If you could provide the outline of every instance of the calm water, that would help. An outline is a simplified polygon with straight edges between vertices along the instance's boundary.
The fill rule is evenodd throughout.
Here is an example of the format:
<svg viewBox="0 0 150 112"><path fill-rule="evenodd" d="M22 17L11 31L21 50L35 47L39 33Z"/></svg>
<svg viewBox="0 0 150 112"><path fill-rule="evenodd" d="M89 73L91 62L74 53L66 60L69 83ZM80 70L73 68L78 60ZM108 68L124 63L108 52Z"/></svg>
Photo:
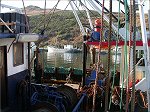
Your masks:
<svg viewBox="0 0 150 112"><path fill-rule="evenodd" d="M83 54L81 53L47 53L47 58L46 60L48 61L45 61L47 65L51 66L60 67L68 67L77 68L81 68L82 70L83 62ZM103 65L106 69L107 65L108 56L106 53L105 55L101 55L101 60L103 64ZM86 65L88 69L89 66L92 62L92 55L89 53L87 56L87 63ZM111 66L110 64L111 68L114 64L115 55L111 55ZM119 68L120 59L120 55L117 55L117 65ZM98 57L96 54L96 59L97 61L97 57Z"/></svg>

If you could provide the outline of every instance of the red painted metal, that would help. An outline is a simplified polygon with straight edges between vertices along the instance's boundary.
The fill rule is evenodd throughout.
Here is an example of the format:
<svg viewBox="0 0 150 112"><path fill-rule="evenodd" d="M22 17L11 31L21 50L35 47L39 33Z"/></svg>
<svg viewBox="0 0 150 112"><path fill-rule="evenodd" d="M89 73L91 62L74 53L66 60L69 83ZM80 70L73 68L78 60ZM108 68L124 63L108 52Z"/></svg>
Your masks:
<svg viewBox="0 0 150 112"><path fill-rule="evenodd" d="M98 46L100 44L98 43L102 44L102 49L104 46L104 48L108 47L108 42L96 42L97 41L93 42L88 41L86 44L89 45L93 45ZM141 41L136 41L136 46L143 46L143 42ZM124 41L119 41L118 44L118 46L123 46L124 45ZM116 45L116 41L111 41L111 46L115 46ZM148 40L148 46L150 46L150 40ZM133 45L133 41L131 41L131 47ZM129 45L129 41L128 40L127 45Z"/></svg>

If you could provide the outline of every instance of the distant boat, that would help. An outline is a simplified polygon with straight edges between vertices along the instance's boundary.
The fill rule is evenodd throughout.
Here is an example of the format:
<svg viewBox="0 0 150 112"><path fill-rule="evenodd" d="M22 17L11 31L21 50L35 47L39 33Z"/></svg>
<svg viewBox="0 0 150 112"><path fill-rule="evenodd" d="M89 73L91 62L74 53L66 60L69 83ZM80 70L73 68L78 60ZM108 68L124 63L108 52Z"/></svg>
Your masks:
<svg viewBox="0 0 150 112"><path fill-rule="evenodd" d="M48 46L48 53L54 53L52 52L57 53L77 53L82 52L82 49L74 48L73 45L64 45L64 48L57 48L53 46Z"/></svg>
<svg viewBox="0 0 150 112"><path fill-rule="evenodd" d="M64 49L66 53L77 53L82 52L82 49L74 48L73 45L64 45Z"/></svg>

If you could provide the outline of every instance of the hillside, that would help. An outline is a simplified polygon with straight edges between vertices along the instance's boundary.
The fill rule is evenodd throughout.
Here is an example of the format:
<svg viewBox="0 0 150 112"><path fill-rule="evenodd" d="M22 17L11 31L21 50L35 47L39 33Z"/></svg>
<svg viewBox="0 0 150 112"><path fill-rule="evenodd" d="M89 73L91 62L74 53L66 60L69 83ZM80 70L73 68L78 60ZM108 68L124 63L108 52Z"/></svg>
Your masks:
<svg viewBox="0 0 150 112"><path fill-rule="evenodd" d="M44 28L45 25L45 35L49 36L48 37L48 39L44 41L48 41L46 43L50 45L56 45L61 47L62 46L65 44L73 44L76 46L81 46L82 44L82 35L80 34L80 30L76 20L74 16L72 11L68 10L64 11L60 10L56 10L55 13L50 12L50 9L47 9L46 20L44 20L44 13L43 15L44 10L37 7L30 6L26 8L26 11L29 16L30 29L32 33L33 32L40 33ZM78 12L80 18L84 27L89 27L89 25L87 25L88 21L87 16L86 18L86 14L83 10L82 12ZM99 15L95 12L90 12L93 14L91 14L93 19ZM48 13L49 12L51 13Z"/></svg>
<svg viewBox="0 0 150 112"><path fill-rule="evenodd" d="M80 32L79 25L78 25L76 20L72 11L68 10L65 10L65 11L57 9L54 13L49 9L46 10L46 19L44 19L44 10L38 7L34 6L28 6L27 8L26 6L26 11L29 17L30 27L31 32L41 33L45 25L45 35L49 36L48 37L45 41L44 44L49 45L56 45L60 47L61 47L65 44L72 44L76 46L81 46L82 44L82 36ZM81 21L84 27L89 27L88 21L85 11L78 11L78 14ZM98 13L94 11L90 11L90 13L93 23L95 19L95 18L99 18L99 14ZM139 18L139 14L137 17L137 26L140 30ZM122 13L121 16L121 22L124 18L124 16ZM146 17L146 23L148 23L148 19L147 14ZM115 13L116 18L117 17L117 13ZM148 24L146 25L148 29ZM107 25L106 22L105 25Z"/></svg>

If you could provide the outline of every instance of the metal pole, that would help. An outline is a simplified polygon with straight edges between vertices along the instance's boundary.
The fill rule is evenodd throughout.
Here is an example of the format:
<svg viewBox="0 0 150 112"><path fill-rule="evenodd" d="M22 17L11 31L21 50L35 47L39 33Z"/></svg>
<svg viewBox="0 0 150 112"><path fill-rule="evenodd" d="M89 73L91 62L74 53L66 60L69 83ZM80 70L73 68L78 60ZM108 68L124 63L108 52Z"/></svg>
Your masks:
<svg viewBox="0 0 150 112"><path fill-rule="evenodd" d="M82 83L82 87L84 87L85 83L86 69L86 61L87 55L86 57L87 53L86 42L86 35L84 35L83 38L84 42L83 43L83 72Z"/></svg>
<svg viewBox="0 0 150 112"><path fill-rule="evenodd" d="M92 5L95 10L101 15L102 15L102 11L101 10L93 1L94 0L87 0L88 3ZM123 32L119 31L119 32L118 31L118 29L112 22L112 28L117 32L119 33L119 35L123 38L125 38ZM105 13L103 16L104 20L108 23L110 22L109 18Z"/></svg>
<svg viewBox="0 0 150 112"><path fill-rule="evenodd" d="M74 15L77 21L80 28L80 32L81 31L83 36L86 35L84 28L77 14L77 12L76 12L72 3L72 2L71 0L70 5L71 7Z"/></svg>
<svg viewBox="0 0 150 112"><path fill-rule="evenodd" d="M145 66L146 72L145 70L146 78L147 86L146 84L147 88L147 92L148 106L148 112L150 112L150 78L149 71L150 73L149 68L150 68L149 57L149 51L147 39L146 27L145 23L145 19L143 7L143 1L145 0L141 0L140 2L139 9L141 25L142 35L143 44L144 52L144 56Z"/></svg>
<svg viewBox="0 0 150 112"><path fill-rule="evenodd" d="M29 92L28 90L29 94L28 92L29 96L29 111L31 111L31 104L30 100L31 96L31 72L30 59L30 42L28 42L28 68L29 82Z"/></svg>

